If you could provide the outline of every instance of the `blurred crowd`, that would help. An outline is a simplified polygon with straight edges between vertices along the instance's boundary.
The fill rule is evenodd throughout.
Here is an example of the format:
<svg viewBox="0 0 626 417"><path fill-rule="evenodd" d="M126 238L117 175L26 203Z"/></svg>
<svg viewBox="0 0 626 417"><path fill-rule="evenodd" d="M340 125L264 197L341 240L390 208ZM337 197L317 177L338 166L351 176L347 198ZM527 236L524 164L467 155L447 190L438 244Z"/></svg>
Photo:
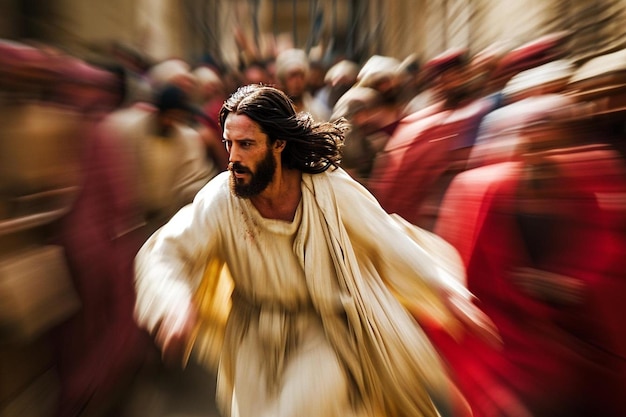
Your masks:
<svg viewBox="0 0 626 417"><path fill-rule="evenodd" d="M134 322L133 258L142 243L229 163L217 119L222 102L239 86L255 82L278 86L290 96L298 110L311 113L316 121L345 118L352 124L344 145L343 168L368 189L385 209L445 238L457 248L467 269L467 286L501 332L502 345L492 346L469 335L456 341L435 327L428 330L474 416L626 416L626 335L620 324L626 310L626 169L625 163L626 50L579 62L568 61L567 33L551 33L521 46L501 41L475 54L457 47L425 61L414 55L402 60L378 54L361 63L339 58L330 63L313 59L302 49L286 48L269 60L249 60L233 70L211 63L172 59L152 63L126 51L113 51L110 65L93 64L46 45L0 40L0 341L2 361L0 410L48 409L54 409L57 416L115 415L140 368L160 360L150 339Z"/></svg>

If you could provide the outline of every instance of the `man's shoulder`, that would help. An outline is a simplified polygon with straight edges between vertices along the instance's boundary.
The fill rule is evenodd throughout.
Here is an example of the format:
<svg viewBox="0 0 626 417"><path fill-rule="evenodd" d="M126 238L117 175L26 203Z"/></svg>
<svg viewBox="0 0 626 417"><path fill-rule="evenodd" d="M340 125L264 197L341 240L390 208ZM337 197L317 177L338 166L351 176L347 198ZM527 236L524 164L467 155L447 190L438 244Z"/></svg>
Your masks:
<svg viewBox="0 0 626 417"><path fill-rule="evenodd" d="M311 174L311 176L317 184L316 188L321 186L325 182L332 190L336 199L352 199L357 198L362 195L369 197L369 193L362 184L355 179L342 168L337 168L335 169L331 169L319 174Z"/></svg>
<svg viewBox="0 0 626 417"><path fill-rule="evenodd" d="M227 203L233 197L229 186L229 177L230 175L228 171L223 171L210 180L197 194L194 200L200 202L205 205L215 206L221 204Z"/></svg>

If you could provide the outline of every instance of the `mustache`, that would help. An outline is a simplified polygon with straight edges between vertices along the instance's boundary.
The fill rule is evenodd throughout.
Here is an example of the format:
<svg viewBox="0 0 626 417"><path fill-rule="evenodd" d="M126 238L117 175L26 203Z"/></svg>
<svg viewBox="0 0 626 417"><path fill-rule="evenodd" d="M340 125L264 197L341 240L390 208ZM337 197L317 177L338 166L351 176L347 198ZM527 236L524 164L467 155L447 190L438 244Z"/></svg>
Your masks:
<svg viewBox="0 0 626 417"><path fill-rule="evenodd" d="M242 173L250 173L251 175L252 171L250 169L243 165L237 162L233 163L229 163L228 168L228 170L232 172L235 171Z"/></svg>

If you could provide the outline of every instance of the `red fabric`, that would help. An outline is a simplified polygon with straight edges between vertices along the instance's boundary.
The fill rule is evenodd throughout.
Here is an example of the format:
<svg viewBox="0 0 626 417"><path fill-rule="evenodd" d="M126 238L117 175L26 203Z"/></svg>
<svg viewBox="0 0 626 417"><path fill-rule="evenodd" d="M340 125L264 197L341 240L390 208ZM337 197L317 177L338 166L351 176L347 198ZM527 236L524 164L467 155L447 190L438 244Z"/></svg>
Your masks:
<svg viewBox="0 0 626 417"><path fill-rule="evenodd" d="M609 191L615 197L624 195L624 171L615 153L601 155L573 151L568 157L561 152L552 159L557 163L558 173L551 185L554 189L554 206L559 215L546 224L549 229L537 243L545 248L533 262L524 239L516 216L518 180L522 165L512 162L468 171L452 185L442 208L446 215L441 217L436 229L442 236L460 249L467 267L468 287L479 298L479 304L497 326L505 344L498 350L469 335L456 342L440 331L431 329L429 333L449 363L458 384L477 416L531 415L536 416L573 416L624 415L623 394L626 380L623 330L618 323L625 315L626 280L623 257L626 249L623 224L623 212L611 211L595 196ZM558 306L526 295L509 277L513 268L529 266L577 278L585 283L586 293L582 305ZM460 231L454 227L467 228L469 243L463 241ZM470 196L475 201L463 206L461 196ZM472 183L473 178L481 178L481 182Z"/></svg>
<svg viewBox="0 0 626 417"><path fill-rule="evenodd" d="M562 46L568 38L569 32L557 32L546 35L524 44L507 53L499 62L491 77L496 78L517 73L560 58L563 54Z"/></svg>
<svg viewBox="0 0 626 417"><path fill-rule="evenodd" d="M221 128L219 125L219 113L223 103L223 100L212 100L203 105L202 111L207 118L201 118L201 123L207 127L221 133Z"/></svg>
<svg viewBox="0 0 626 417"><path fill-rule="evenodd" d="M387 212L398 214L413 224L421 225L422 215L422 204L426 198L441 191L441 187L446 188L448 184L439 182L445 173L456 169L455 166L464 166L482 118L491 108L491 104L486 100L478 100L458 109L441 111L421 118L413 118L403 121L389 140L383 152L378 156L368 183L369 188Z"/></svg>
<svg viewBox="0 0 626 417"><path fill-rule="evenodd" d="M133 263L134 257L141 244L141 240L131 233L120 237L116 236L128 231L136 222L133 194L129 186L129 166L114 141L109 140L95 129L87 132L87 150L84 162L84 183L74 207L61 224L61 242L66 251L68 261L82 305L80 312L59 328L56 335L58 346L58 369L61 386L61 393L58 416L75 416L87 405L101 407L112 399L113 394L118 394L142 363L149 341L148 337L134 322L133 313L135 298Z"/></svg>

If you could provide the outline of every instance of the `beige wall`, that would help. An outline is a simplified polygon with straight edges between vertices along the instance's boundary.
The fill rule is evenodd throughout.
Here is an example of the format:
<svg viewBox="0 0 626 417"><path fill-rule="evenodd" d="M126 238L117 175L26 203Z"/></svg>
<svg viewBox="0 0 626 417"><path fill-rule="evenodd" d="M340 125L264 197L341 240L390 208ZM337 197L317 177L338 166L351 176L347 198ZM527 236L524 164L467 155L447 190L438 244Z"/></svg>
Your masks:
<svg viewBox="0 0 626 417"><path fill-rule="evenodd" d="M46 30L48 38L52 41L65 46L72 52L81 55L88 54L93 45L106 43L115 40L126 43L131 43L136 39L133 29L136 16L134 0L109 0L105 1L93 0L59 0L55 3L54 16L49 17L51 22Z"/></svg>
<svg viewBox="0 0 626 417"><path fill-rule="evenodd" d="M520 44L529 41L546 33L547 25L551 18L551 2L543 0L501 1L494 1L482 0L480 5L482 9L482 18L478 25L480 29L478 38L476 42L476 48L480 50L496 40L511 40L515 43Z"/></svg>
<svg viewBox="0 0 626 417"><path fill-rule="evenodd" d="M161 60L173 57L186 58L185 38L187 34L185 30L184 17L184 9L180 0L136 0L137 18L134 23L136 35L135 41L144 53L157 60Z"/></svg>
<svg viewBox="0 0 626 417"><path fill-rule="evenodd" d="M380 39L380 49L378 53L402 59L414 53L420 56L425 55L429 42L435 42L430 39L425 27L428 16L429 3L438 3L425 0L396 0L382 3L381 9L372 11L371 21L380 23L382 29Z"/></svg>
<svg viewBox="0 0 626 417"><path fill-rule="evenodd" d="M36 23L41 26L45 39L65 47L72 53L82 56L90 56L94 50L113 41L124 43L134 47L153 59L164 59L171 56L182 56L186 53L185 36L186 32L183 25L182 10L179 4L181 0L59 0L54 3L52 15ZM8 0L1 0L0 7L9 4ZM0 30L5 26L0 18Z"/></svg>
<svg viewBox="0 0 626 417"><path fill-rule="evenodd" d="M545 27L551 16L551 0L518 0L512 1L490 0L443 0L437 1L415 0L391 0L386 3L382 17L384 21L384 38L383 49L387 55L402 58L414 52L427 59L452 47L468 47L473 51L477 51L498 40L510 39L519 44L533 39L545 33ZM455 25L445 20L453 17L465 21L469 26ZM465 13L453 13L455 3L461 6L467 4Z"/></svg>
<svg viewBox="0 0 626 417"><path fill-rule="evenodd" d="M83 52L94 44L104 43L114 39L127 44L155 59L163 59L173 56L184 57L199 56L208 45L230 65L236 65L239 59L239 52L234 39L234 29L237 25L254 41L251 1L247 0L58 0L49 3L54 10L50 18L40 22L48 39L68 46L72 51ZM411 54L428 59L450 47L466 46L474 53L498 40L512 40L513 44L521 44L542 35L555 28L559 7L566 7L574 14L575 5L600 3L594 0L510 0L361 0L369 7L360 25L367 29L356 41L368 40L366 54L383 54L402 59ZM274 48L273 33L291 33L293 28L291 0L278 0L277 20L282 23L274 30L274 0L262 0L259 4L259 52L263 57L271 54ZM330 39L332 7L336 5L337 29L345 32L350 25L347 0L298 0L298 39L302 44L310 30L311 13L310 4L316 4L325 11L325 25L322 37L327 44ZM0 0L0 36L10 37L16 26L16 5L19 0ZM615 31L625 32L624 10L620 10L622 19L614 24ZM202 11L206 16L194 15L191 23L186 4ZM626 0L612 0L617 6L612 9L626 4ZM613 44L618 45L623 36L614 38ZM210 29L210 41L206 31L206 26ZM457 13L460 7L464 13Z"/></svg>

